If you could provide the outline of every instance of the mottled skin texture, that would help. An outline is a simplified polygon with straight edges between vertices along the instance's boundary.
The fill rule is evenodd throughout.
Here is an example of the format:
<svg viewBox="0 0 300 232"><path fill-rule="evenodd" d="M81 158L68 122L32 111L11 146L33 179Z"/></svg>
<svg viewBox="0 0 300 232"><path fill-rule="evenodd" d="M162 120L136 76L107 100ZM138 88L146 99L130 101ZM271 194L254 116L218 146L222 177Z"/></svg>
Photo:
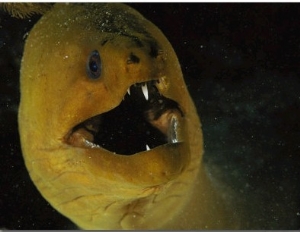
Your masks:
<svg viewBox="0 0 300 232"><path fill-rule="evenodd" d="M224 205L211 186L204 173L201 162L203 151L203 144L201 127L196 110L187 90L177 58L170 44L161 31L134 10L125 5L113 4L106 5L102 4L56 4L35 26L27 38L21 70L21 99L19 115L19 125L22 148L26 165L32 179L39 190L52 206L83 229L200 229L207 228L214 229L235 227L230 221ZM161 94L179 103L184 116L180 121L182 143L161 146L148 151L129 156L119 155L100 148L86 148L72 146L66 142L66 137L74 126L91 117L111 110L119 104L131 84L157 79L163 80L158 88ZM86 72L87 56L96 48L101 55L102 65L101 79L93 80L89 79ZM140 63L128 63L128 57L133 53L140 58ZM153 56L153 46L162 52Z"/></svg>

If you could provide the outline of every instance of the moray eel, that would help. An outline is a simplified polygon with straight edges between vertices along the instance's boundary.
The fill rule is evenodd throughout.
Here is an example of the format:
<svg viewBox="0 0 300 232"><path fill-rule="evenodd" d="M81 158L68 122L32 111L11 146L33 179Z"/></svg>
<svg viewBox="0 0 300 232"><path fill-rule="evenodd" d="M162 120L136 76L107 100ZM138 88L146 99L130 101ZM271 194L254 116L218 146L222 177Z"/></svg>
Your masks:
<svg viewBox="0 0 300 232"><path fill-rule="evenodd" d="M186 87L178 60L172 46L160 30L136 11L124 4L55 4L55 6L38 21L27 37L21 68L21 98L19 110L19 127L22 149L26 166L35 185L46 200L59 212L67 217L82 229L174 229L231 228L224 205L206 178L202 166L203 142L200 122L194 105Z"/></svg>

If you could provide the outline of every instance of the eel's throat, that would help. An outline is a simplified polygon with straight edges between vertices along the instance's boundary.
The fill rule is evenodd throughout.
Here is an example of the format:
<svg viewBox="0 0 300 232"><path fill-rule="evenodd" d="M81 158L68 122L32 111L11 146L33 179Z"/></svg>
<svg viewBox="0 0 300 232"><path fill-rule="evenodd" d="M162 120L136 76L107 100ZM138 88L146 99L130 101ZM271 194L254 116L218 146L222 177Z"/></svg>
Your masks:
<svg viewBox="0 0 300 232"><path fill-rule="evenodd" d="M127 92L120 104L115 108L110 111L100 114L88 119L72 128L70 135L67 138L67 143L76 147L93 148L103 148L117 154L124 155L132 155L140 152L149 150L164 144L181 142L180 129L180 122L183 115L178 103L172 100L167 98L160 94L156 85L160 81L147 81L149 82L138 83L133 85L128 88Z"/></svg>

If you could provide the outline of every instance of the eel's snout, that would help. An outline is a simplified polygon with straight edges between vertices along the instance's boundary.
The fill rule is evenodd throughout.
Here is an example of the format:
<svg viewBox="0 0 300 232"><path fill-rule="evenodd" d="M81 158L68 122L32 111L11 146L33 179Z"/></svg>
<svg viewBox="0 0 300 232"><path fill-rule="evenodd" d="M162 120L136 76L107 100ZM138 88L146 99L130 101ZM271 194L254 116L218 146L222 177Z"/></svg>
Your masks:
<svg viewBox="0 0 300 232"><path fill-rule="evenodd" d="M183 114L178 103L160 94L156 85L159 84L159 80L154 80L146 82L137 83L129 87L120 104L115 108L110 111L101 114L88 119L74 127L69 135L66 142L71 145L78 147L89 148L103 148L117 154L124 155L132 155L140 152L149 150L164 144L181 142L180 129L180 122Z"/></svg>

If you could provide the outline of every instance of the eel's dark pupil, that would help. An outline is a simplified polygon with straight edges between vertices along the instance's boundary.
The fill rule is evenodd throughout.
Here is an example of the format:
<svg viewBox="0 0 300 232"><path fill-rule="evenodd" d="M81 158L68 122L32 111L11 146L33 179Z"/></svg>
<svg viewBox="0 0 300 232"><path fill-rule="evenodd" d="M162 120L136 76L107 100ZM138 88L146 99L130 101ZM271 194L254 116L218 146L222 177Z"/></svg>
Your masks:
<svg viewBox="0 0 300 232"><path fill-rule="evenodd" d="M95 61L91 61L89 65L90 66L90 70L93 72L97 72L98 68L97 63Z"/></svg>
<svg viewBox="0 0 300 232"><path fill-rule="evenodd" d="M101 73L101 61L99 53L97 50L93 50L89 56L86 69L88 77L92 79L96 79L100 77Z"/></svg>

